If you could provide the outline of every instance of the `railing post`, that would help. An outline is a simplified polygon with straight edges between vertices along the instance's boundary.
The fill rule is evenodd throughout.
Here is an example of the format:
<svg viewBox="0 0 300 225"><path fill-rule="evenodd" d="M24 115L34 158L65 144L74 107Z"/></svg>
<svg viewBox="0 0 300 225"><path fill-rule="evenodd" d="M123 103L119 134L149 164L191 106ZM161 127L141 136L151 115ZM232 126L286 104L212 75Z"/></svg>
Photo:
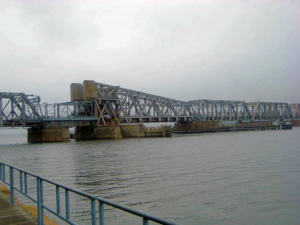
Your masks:
<svg viewBox="0 0 300 225"><path fill-rule="evenodd" d="M96 225L96 200L92 198L91 199L91 212L92 216L91 214L92 218L92 225Z"/></svg>
<svg viewBox="0 0 300 225"><path fill-rule="evenodd" d="M149 225L149 220L147 218L143 217L143 225Z"/></svg>
<svg viewBox="0 0 300 225"><path fill-rule="evenodd" d="M24 183L25 193L27 196L28 192L27 179L27 174L25 171L24 176Z"/></svg>
<svg viewBox="0 0 300 225"><path fill-rule="evenodd" d="M40 196L39 191L40 193L40 188L39 177L37 177L37 202L38 216L38 224L41 225L40 220Z"/></svg>
<svg viewBox="0 0 300 225"><path fill-rule="evenodd" d="M68 222L70 219L70 212L69 197L69 190L65 189L65 199L66 213L66 218Z"/></svg>
<svg viewBox="0 0 300 225"><path fill-rule="evenodd" d="M43 225L43 219L42 204L42 199L43 201L41 193L42 192L41 181L40 177L37 177L37 200L38 216L38 223L39 225Z"/></svg>
<svg viewBox="0 0 300 225"><path fill-rule="evenodd" d="M2 168L3 168L2 172L3 176L3 181L5 181L5 166L6 165L2 164Z"/></svg>
<svg viewBox="0 0 300 225"><path fill-rule="evenodd" d="M103 202L99 202L99 212L100 216L99 214L100 220L100 225L104 225L104 206Z"/></svg>
<svg viewBox="0 0 300 225"><path fill-rule="evenodd" d="M59 186L56 186L56 205L57 213L59 216L60 212L60 195Z"/></svg>
<svg viewBox="0 0 300 225"><path fill-rule="evenodd" d="M23 173L24 172L20 171L20 191L23 192Z"/></svg>
<svg viewBox="0 0 300 225"><path fill-rule="evenodd" d="M44 212L43 203L44 205L43 198L43 181L40 177L40 200L41 206L40 204L41 214L41 225L44 225Z"/></svg>
<svg viewBox="0 0 300 225"><path fill-rule="evenodd" d="M2 177L3 172L2 168L3 164L1 162L0 165L0 180L2 180L3 176Z"/></svg>
<svg viewBox="0 0 300 225"><path fill-rule="evenodd" d="M13 171L13 167L10 166L10 198L11 204L15 204L14 199L14 178Z"/></svg>

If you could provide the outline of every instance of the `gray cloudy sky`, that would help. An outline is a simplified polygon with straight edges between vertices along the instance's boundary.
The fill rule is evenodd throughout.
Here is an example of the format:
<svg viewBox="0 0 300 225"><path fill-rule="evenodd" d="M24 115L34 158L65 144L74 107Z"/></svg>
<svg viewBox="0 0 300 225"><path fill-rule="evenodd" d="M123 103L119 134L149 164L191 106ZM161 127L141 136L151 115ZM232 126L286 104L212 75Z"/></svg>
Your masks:
<svg viewBox="0 0 300 225"><path fill-rule="evenodd" d="M160 1L132 0L123 1L105 0L91 1L67 0L22 0L0 0L0 92L22 92L39 95L45 103L70 101L69 87L71 83L80 83L84 80L91 80L181 100L191 100L200 99L260 101L300 102L299 86L300 82L300 0L201 0L197 1L179 0Z"/></svg>

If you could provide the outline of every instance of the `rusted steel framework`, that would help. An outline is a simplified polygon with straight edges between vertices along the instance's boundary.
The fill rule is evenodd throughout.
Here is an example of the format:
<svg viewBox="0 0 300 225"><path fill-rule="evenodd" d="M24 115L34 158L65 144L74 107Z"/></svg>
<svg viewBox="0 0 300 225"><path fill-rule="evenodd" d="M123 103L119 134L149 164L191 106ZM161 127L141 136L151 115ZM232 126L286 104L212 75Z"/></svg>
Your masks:
<svg viewBox="0 0 300 225"><path fill-rule="evenodd" d="M288 104L286 103L263 102L253 102L251 103L247 103L248 109L249 109L252 116L252 120L291 120L292 118L292 113L290 108Z"/></svg>
<svg viewBox="0 0 300 225"><path fill-rule="evenodd" d="M19 125L24 126L30 124L36 124L42 122L43 116L41 107L40 102L40 97L33 95L27 95L23 93L14 93L0 92L0 127L5 125L10 126L17 126Z"/></svg>
<svg viewBox="0 0 300 225"><path fill-rule="evenodd" d="M232 121L251 120L251 116L250 112L247 107L246 103L243 101L234 101L214 100L194 100L196 101L191 101L187 102L188 108L191 113L192 111L192 114L195 120L203 121L210 120L222 120L226 121L227 120Z"/></svg>
<svg viewBox="0 0 300 225"><path fill-rule="evenodd" d="M296 104L290 104L289 106L292 114L292 118L295 120L300 120L300 104L298 103L294 103Z"/></svg>
<svg viewBox="0 0 300 225"><path fill-rule="evenodd" d="M97 83L97 87L99 91L99 98L98 98L103 114L113 118L116 118L118 114L121 121L122 122L171 122L192 120L193 116L191 112L187 106L186 102L163 97L118 87L104 84L100 83Z"/></svg>

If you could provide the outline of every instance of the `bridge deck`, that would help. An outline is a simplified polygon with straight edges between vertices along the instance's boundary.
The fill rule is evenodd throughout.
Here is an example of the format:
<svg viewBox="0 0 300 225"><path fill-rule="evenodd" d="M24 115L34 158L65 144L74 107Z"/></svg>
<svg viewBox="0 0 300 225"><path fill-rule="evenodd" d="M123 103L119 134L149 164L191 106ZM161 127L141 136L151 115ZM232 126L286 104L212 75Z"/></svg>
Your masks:
<svg viewBox="0 0 300 225"><path fill-rule="evenodd" d="M0 225L5 225L9 224L10 225L38 225L37 218L36 218L25 209L19 205L17 204L14 205L10 204L10 199L9 195L6 194L1 191L0 192Z"/></svg>

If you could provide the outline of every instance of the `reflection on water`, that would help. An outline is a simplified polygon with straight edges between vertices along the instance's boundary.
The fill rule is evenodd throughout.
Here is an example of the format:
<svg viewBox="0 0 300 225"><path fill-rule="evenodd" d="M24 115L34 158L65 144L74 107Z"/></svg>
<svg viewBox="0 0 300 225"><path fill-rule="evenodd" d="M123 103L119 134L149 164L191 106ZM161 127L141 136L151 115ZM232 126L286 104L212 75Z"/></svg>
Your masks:
<svg viewBox="0 0 300 225"><path fill-rule="evenodd" d="M266 131L181 135L176 135L172 138L103 140L63 143L26 144L26 130L0 130L0 157L1 161L34 173L49 179L88 193L114 201L139 210L183 224L295 224L300 222L300 170L299 166L300 156L299 140L300 128L293 128L293 130ZM88 213L90 206L87 202L80 203L74 200L74 210L79 224L88 224ZM116 211L108 210L106 214L109 224L132 224L134 220Z"/></svg>

